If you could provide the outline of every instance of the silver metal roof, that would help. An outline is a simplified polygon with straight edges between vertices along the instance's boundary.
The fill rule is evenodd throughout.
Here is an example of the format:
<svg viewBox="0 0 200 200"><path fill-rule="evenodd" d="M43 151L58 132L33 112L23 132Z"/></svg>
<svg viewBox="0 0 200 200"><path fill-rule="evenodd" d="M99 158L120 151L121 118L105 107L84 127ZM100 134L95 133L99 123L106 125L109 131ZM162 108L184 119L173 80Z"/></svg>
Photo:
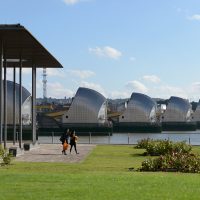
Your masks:
<svg viewBox="0 0 200 200"><path fill-rule="evenodd" d="M153 99L148 96L144 94L138 93L132 93L131 97L128 103L127 108L124 112L120 117L119 120L119 122L154 122L156 119L156 115L157 107L156 103Z"/></svg>
<svg viewBox="0 0 200 200"><path fill-rule="evenodd" d="M94 90L87 88L80 87L77 91L77 92L68 111L64 114L62 119L63 123L104 123L107 117L107 111L106 98L98 92Z"/></svg>
<svg viewBox="0 0 200 200"><path fill-rule="evenodd" d="M191 116L192 112L191 105L188 100L179 97L172 96L169 100L166 109L165 113L163 114L162 121L165 122L184 122L189 121L191 120Z"/></svg>
<svg viewBox="0 0 200 200"><path fill-rule="evenodd" d="M13 91L14 83L12 81L8 81L7 79L7 123L9 124L13 124ZM27 89L23 87L22 88L22 117L25 116L30 118L31 112L31 95ZM16 114L15 112L16 117L16 121L18 124L19 120L19 91L20 87L19 84L16 83ZM30 116L27 116L28 115Z"/></svg>
<svg viewBox="0 0 200 200"><path fill-rule="evenodd" d="M197 121L196 122L198 121L199 123L200 119L200 102L199 102L195 111L194 112L193 117L193 121Z"/></svg>

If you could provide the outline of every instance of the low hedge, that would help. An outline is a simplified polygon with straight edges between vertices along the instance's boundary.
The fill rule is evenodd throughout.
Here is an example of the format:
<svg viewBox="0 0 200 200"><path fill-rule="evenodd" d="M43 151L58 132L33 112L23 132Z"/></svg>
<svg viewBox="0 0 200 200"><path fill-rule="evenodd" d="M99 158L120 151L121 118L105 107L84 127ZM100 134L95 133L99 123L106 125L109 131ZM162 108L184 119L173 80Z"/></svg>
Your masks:
<svg viewBox="0 0 200 200"><path fill-rule="evenodd" d="M191 149L191 145L186 144L186 142L185 141L177 142L173 142L169 140L154 140L147 138L149 139L143 139L139 141L135 148L141 148L146 150L147 151L143 154L145 155L149 155L154 156L164 155L172 153L190 153L192 148Z"/></svg>
<svg viewBox="0 0 200 200"><path fill-rule="evenodd" d="M139 141L136 147L137 148L143 148L147 151L143 155L158 156L160 157L145 159L147 160L143 161L141 167L137 170L142 171L171 171L184 172L199 173L200 171L200 156L191 153L192 148L191 145L187 145L185 141L179 142L173 142L169 140L160 140L144 139L140 141Z"/></svg>
<svg viewBox="0 0 200 200"><path fill-rule="evenodd" d="M172 154L167 154L163 156L160 156L154 159L150 158L143 161L141 166L139 169L139 171L169 171L182 172L199 173L200 171L200 158L198 155L185 153L174 153Z"/></svg>

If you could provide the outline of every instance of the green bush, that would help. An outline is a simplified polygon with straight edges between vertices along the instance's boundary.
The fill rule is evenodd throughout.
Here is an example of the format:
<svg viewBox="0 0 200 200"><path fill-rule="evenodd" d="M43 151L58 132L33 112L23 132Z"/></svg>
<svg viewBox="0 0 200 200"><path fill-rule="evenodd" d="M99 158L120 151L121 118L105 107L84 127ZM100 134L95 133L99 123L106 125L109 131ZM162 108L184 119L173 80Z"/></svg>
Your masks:
<svg viewBox="0 0 200 200"><path fill-rule="evenodd" d="M145 155L156 156L160 156L154 159L150 158L143 161L141 167L138 169L141 171L171 171L188 172L199 173L200 171L200 157L197 155L191 154L192 147L184 142L186 141L178 142L173 142L169 140L152 140L148 138L149 139L144 139L138 142L138 144L135 148L142 148L146 149Z"/></svg>
<svg viewBox="0 0 200 200"><path fill-rule="evenodd" d="M186 141L181 141L183 142L177 142L173 144L173 147L172 152L183 153L190 153L192 149L191 145L186 144Z"/></svg>
<svg viewBox="0 0 200 200"><path fill-rule="evenodd" d="M136 148L142 148L146 149L146 152L143 154L147 155L156 156L169 154L174 152L175 153L190 153L191 151L191 146L187 144L186 143L185 141L179 142L173 142L169 140L154 140L147 138L148 139L144 139L140 140L136 146Z"/></svg>
<svg viewBox="0 0 200 200"><path fill-rule="evenodd" d="M172 141L166 140L158 140L150 142L149 143L146 148L146 154L149 155L153 156L164 155L170 152L172 152L173 146L173 145Z"/></svg>
<svg viewBox="0 0 200 200"><path fill-rule="evenodd" d="M154 159L150 158L143 161L141 166L139 169L139 171L173 171L182 172L199 173L200 171L200 157L197 155L185 153L173 153L171 154L167 154L163 156L160 156Z"/></svg>
<svg viewBox="0 0 200 200"><path fill-rule="evenodd" d="M135 147L135 148L140 149L146 149L147 145L154 140L150 139L150 138L145 139L147 138L143 139L142 139L138 141L136 146Z"/></svg>
<svg viewBox="0 0 200 200"><path fill-rule="evenodd" d="M8 152L6 148L5 150L1 145L0 147L0 155L2 162L0 164L3 165L9 165L11 163L12 155L8 153L10 152Z"/></svg>

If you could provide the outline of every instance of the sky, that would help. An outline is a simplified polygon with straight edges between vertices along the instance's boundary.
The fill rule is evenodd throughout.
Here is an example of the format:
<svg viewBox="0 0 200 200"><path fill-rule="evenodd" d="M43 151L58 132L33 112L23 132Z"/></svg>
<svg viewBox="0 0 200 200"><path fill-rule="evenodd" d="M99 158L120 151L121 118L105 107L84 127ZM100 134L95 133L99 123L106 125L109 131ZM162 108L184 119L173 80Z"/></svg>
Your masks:
<svg viewBox="0 0 200 200"><path fill-rule="evenodd" d="M19 23L29 30L38 41L47 48L50 53L63 65L64 69L47 69L47 97L58 98L73 97L79 87L87 87L96 90L102 94L107 98L129 98L133 92L140 92L155 98L170 98L170 96L177 96L185 98L191 101L198 101L200 97L200 0L194 0L91 0L0 0L1 9L0 16L0 24L14 24ZM23 70L23 85L31 92L31 87L30 70ZM37 97L42 97L42 69L37 70ZM12 71L8 71L8 79L12 80Z"/></svg>

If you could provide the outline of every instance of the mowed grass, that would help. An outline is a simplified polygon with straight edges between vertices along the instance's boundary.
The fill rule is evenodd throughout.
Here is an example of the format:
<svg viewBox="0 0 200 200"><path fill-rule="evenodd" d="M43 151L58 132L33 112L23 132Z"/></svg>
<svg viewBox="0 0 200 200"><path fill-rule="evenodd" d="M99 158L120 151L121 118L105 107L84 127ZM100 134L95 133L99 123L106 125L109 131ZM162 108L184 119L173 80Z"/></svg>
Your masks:
<svg viewBox="0 0 200 200"><path fill-rule="evenodd" d="M107 200L111 199L115 200L152 199L152 200L157 199L161 200L166 199L196 199L194 200L200 199L200 174L194 174L172 173L138 172L129 171L130 167L138 168L145 157L141 156L143 150L134 149L133 146L119 145L98 145L91 153L84 162L75 164L53 163L35 163L15 162L10 166L0 168L0 199L3 200L24 199L29 200L33 199L50 200L70 199L79 200L91 200ZM200 152L200 148L195 146L194 151L196 152Z"/></svg>

